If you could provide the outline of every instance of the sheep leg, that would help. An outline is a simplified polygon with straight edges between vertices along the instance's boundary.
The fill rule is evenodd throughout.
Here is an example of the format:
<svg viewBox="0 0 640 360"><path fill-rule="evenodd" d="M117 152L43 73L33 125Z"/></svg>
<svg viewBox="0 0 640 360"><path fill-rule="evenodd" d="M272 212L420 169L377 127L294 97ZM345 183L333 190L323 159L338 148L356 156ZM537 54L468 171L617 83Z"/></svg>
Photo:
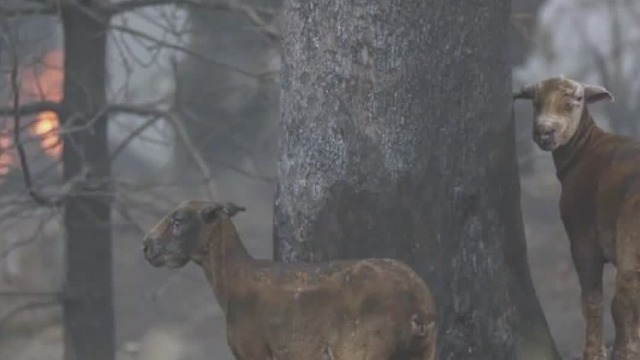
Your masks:
<svg viewBox="0 0 640 360"><path fill-rule="evenodd" d="M602 360L606 359L606 354L604 345L603 326L604 307L603 306L603 285L602 278L603 274L604 260L595 240L597 240L589 237L583 237L576 241L572 241L571 251L575 267L578 274L581 290L581 304L583 317L586 323L585 344L583 355L583 360Z"/></svg>
<svg viewBox="0 0 640 360"><path fill-rule="evenodd" d="M615 326L616 334L612 357L615 360L623 360L640 359L640 336L639 338L640 325L638 320L640 315L640 272L636 270L632 271L625 269L618 268L616 279L616 288L611 310Z"/></svg>
<svg viewBox="0 0 640 360"><path fill-rule="evenodd" d="M617 225L616 248L616 263L617 271L616 276L615 293L611 308L616 332L613 353L613 359L620 360L640 359L640 237L640 233L637 229L637 212L635 204L630 203L622 211Z"/></svg>

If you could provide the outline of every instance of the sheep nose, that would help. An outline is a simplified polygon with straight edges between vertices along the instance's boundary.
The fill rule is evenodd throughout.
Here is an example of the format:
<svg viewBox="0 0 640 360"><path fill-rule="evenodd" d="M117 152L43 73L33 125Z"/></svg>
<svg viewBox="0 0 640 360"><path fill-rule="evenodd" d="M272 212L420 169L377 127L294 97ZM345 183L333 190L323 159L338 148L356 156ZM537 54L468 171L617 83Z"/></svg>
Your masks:
<svg viewBox="0 0 640 360"><path fill-rule="evenodd" d="M141 247L141 249L145 257L145 258L150 259L154 257L155 256L154 249L154 248L148 239L145 239Z"/></svg>
<svg viewBox="0 0 640 360"><path fill-rule="evenodd" d="M555 129L551 124L543 123L542 124L538 124L538 126L536 126L536 132L540 140L551 140L555 134L556 130Z"/></svg>
<svg viewBox="0 0 640 360"><path fill-rule="evenodd" d="M539 129L538 130L538 135L541 141L548 141L553 139L555 133L555 129L551 128L541 128Z"/></svg>

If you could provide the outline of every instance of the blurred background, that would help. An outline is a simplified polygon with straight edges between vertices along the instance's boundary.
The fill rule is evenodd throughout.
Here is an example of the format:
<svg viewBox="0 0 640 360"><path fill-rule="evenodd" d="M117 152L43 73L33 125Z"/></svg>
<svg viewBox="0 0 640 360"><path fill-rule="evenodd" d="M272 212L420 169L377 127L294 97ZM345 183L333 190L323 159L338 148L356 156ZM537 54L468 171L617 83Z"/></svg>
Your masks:
<svg viewBox="0 0 640 360"><path fill-rule="evenodd" d="M232 359L227 347L222 314L200 269L191 264L177 271L155 270L143 260L139 248L144 231L177 202L187 198L212 198L239 203L249 210L235 218L241 235L250 252L258 258L272 258L272 215L278 142L281 0L222 2L200 7L142 6L147 0L115 1L108 28L106 67L107 101L114 106L109 119L107 135L113 191L112 250L117 360L177 360ZM65 228L59 208L33 199L53 199L71 185L61 180L60 132L75 130L61 127L58 116L47 104L62 100L62 83L75 74L65 74L64 57L82 54L65 54L62 19L46 7L46 0L2 0L0 7L0 115L7 115L18 93L21 104L33 104L23 112L19 130L13 124L13 117L0 116L0 360L60 360L63 354L63 324L60 297L65 278ZM638 136L640 80L635 76L640 69L640 0L513 0L510 52L514 87L548 76L560 74L607 87L616 97L615 105L598 104L591 107L599 125L619 133ZM557 345L563 354L575 354L583 344L584 323L581 317L578 284L558 212L559 187L550 154L539 151L531 140L531 103L519 102L514 105L522 192L522 204L533 280ZM608 267L605 280L607 304L611 299L612 272ZM608 304L606 308L607 342L613 335ZM33 193L31 197L25 193L25 168Z"/></svg>

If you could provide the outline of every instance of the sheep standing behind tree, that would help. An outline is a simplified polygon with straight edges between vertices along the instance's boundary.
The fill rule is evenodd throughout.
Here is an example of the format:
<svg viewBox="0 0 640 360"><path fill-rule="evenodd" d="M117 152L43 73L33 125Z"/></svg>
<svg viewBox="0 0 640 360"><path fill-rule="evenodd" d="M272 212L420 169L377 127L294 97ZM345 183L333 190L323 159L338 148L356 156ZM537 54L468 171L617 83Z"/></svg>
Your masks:
<svg viewBox="0 0 640 360"><path fill-rule="evenodd" d="M408 266L400 261L388 259L371 259L304 264L280 263L252 258L241 242L231 218L244 209L230 203L225 205L209 202L191 201L182 204L165 216L145 237L143 247L145 259L155 267L179 268L192 261L202 267L220 305L225 313L229 346L237 359L377 360L396 359L433 360L435 356L437 330L436 321L436 308L430 292L423 280Z"/></svg>
<svg viewBox="0 0 640 360"><path fill-rule="evenodd" d="M584 352L584 360L605 359L603 328L603 267L608 261L616 266L616 288L611 310L616 332L613 354L615 360L640 360L640 224L638 220L640 213L640 142L630 137L609 133L597 127L586 105L603 100L613 101L613 97L608 90L600 86L583 84L560 75L526 86L514 93L514 99L531 99L534 106L534 140L543 151L551 151L561 185L560 210L562 221L570 241L571 252L580 283L583 315L586 321L586 342Z"/></svg>

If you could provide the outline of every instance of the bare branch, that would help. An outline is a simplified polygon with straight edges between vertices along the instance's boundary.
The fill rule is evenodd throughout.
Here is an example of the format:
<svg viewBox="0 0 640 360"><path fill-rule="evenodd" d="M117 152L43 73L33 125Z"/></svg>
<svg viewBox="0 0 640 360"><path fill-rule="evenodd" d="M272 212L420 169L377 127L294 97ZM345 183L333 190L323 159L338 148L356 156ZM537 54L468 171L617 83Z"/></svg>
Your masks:
<svg viewBox="0 0 640 360"><path fill-rule="evenodd" d="M217 4L206 4L202 2L193 0L130 0L110 4L103 7L104 11L110 16L113 16L147 7L171 5L177 7L184 7L196 9L201 9L205 8L214 9Z"/></svg>
<svg viewBox="0 0 640 360"><path fill-rule="evenodd" d="M61 292L41 291L0 291L0 297L57 297L61 295Z"/></svg>
<svg viewBox="0 0 640 360"><path fill-rule="evenodd" d="M130 143L132 141L138 137L141 133L155 123L156 123L159 118L154 116L147 120L143 124L132 131L125 138L113 151L111 155L111 161L114 161L121 153Z"/></svg>
<svg viewBox="0 0 640 360"><path fill-rule="evenodd" d="M127 221L139 234L144 235L146 231L141 227L139 223L134 220L127 206L122 206L124 205L117 201L113 203L115 204L114 209L121 215L123 219Z"/></svg>
<svg viewBox="0 0 640 360"><path fill-rule="evenodd" d="M277 28L265 21L252 6L242 4L237 1L207 1L183 0L130 0L125 2L113 3L105 7L104 10L109 16L117 15L126 12L146 7L170 5L195 10L224 11L236 11L240 13L271 40L276 41L280 40L281 35Z"/></svg>
<svg viewBox="0 0 640 360"><path fill-rule="evenodd" d="M209 134L200 141L206 142L208 141L217 134L222 134L231 142L233 147L239 150L243 155L250 156L252 152L251 146L254 145L245 141L233 131L229 125L225 126L217 122L211 122L206 125L211 125L212 130L210 134ZM196 123L203 120L196 115L192 113L189 109L180 107L180 114L188 121Z"/></svg>
<svg viewBox="0 0 640 360"><path fill-rule="evenodd" d="M29 116L37 114L41 112L48 111L54 112L58 114L62 113L62 106L59 102L45 101L30 103L22 105L14 106L7 108L0 108L0 116L12 116L16 117Z"/></svg>
<svg viewBox="0 0 640 360"><path fill-rule="evenodd" d="M56 15L58 10L54 7L31 7L15 8L11 9L2 7L0 7L0 17L4 17L8 18L13 17L24 17L36 15Z"/></svg>
<svg viewBox="0 0 640 360"><path fill-rule="evenodd" d="M255 25L257 26L260 31L272 41L276 42L281 40L281 34L279 30L272 24L267 23L262 17L260 17L254 8L248 5L242 4L235 4L234 6L248 19Z"/></svg>
<svg viewBox="0 0 640 360"><path fill-rule="evenodd" d="M217 199L216 191L210 181L211 179L211 171L208 165L204 160L200 152L194 144L189 134L186 129L182 120L180 117L173 117L169 119L174 127L175 131L185 147L186 147L193 160L200 170L207 184L207 188L211 199Z"/></svg>
<svg viewBox="0 0 640 360"><path fill-rule="evenodd" d="M216 161L230 169L235 171L250 178L257 179L265 182L271 184L275 182L275 179L271 179L267 177L263 176L259 174L253 174L249 172L244 170L240 167L236 166L225 161L218 160ZM174 60L172 63L173 69L176 85L174 101L174 106L177 108L181 108L179 98L181 91L180 83L177 68L177 64ZM187 132L182 123L182 118L180 123L182 130L178 135L182 134L187 137L182 138L188 151L193 151L198 149L193 145L190 137ZM186 113L186 110L181 112ZM188 143L184 142L188 140Z"/></svg>
<svg viewBox="0 0 640 360"><path fill-rule="evenodd" d="M23 239L12 244L0 254L0 259L4 259L8 257L10 253L21 247L27 246L27 245L35 243L38 239L38 235L40 235L45 226L47 222L51 220L55 214L53 211L49 216L41 220L31 236L25 239Z"/></svg>
<svg viewBox="0 0 640 360"><path fill-rule="evenodd" d="M190 155L202 173L205 179L211 179L211 172L208 167L201 154L191 139L184 125L180 116L173 111L163 110L153 107L148 107L144 105L113 104L108 107L108 113L127 113L142 116L150 116L164 118L172 124L179 138L187 149ZM269 184L273 184L275 179L263 175L252 173L225 161L218 159L216 161L228 168L238 173L253 179L259 180Z"/></svg>
<svg viewBox="0 0 640 360"><path fill-rule="evenodd" d="M56 298L51 300L38 302L29 303L18 306L11 311L0 319L0 328L1 328L15 317L21 313L25 311L36 309L49 307L59 305L60 302L58 298Z"/></svg>
<svg viewBox="0 0 640 360"><path fill-rule="evenodd" d="M133 219L131 211L137 209L141 211L145 214L150 214L155 218L162 217L164 212L160 209L172 206L179 199L175 199L171 196L171 192L166 192L167 185L163 188L155 181L149 181L150 186L143 189L137 181L134 185L121 180L114 183L118 189L115 203L120 204L127 209L128 215L122 216L126 219L129 218ZM179 188L185 185L182 182L180 185L176 185L175 188ZM163 200L166 204L160 205ZM146 199L143 196L148 195Z"/></svg>
<svg viewBox="0 0 640 360"><path fill-rule="evenodd" d="M215 60L181 45L171 43L155 37L149 34L125 26L115 25L111 25L110 29L129 34L154 43L158 46L164 48L178 51L202 61L217 65L228 69L251 78L256 78L261 79L272 75L272 72L258 73L253 73L250 71L237 67L233 65Z"/></svg>
<svg viewBox="0 0 640 360"><path fill-rule="evenodd" d="M191 140L179 117L174 112L162 110L152 107L139 106L122 104L123 105L110 105L108 111L112 113L115 112L128 113L140 116L148 116L164 118L170 122L174 127L178 136L189 150L190 155L202 173L205 179L211 179L211 171L200 153ZM212 185L207 188L212 199L216 199L216 192Z"/></svg>

